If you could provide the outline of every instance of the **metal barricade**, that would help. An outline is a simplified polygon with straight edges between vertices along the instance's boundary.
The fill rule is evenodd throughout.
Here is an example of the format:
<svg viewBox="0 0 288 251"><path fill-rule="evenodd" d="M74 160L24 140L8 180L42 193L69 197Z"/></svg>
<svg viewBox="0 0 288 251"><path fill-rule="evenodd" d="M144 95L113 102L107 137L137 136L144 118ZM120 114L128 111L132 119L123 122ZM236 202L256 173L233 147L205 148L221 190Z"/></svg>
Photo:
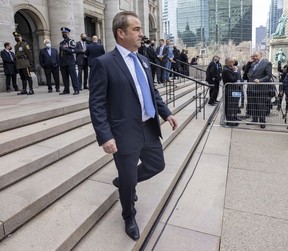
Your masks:
<svg viewBox="0 0 288 251"><path fill-rule="evenodd" d="M270 82L262 83L246 82L242 83L239 82L235 83L228 83L223 86L223 102L221 120L221 125L232 126L236 126L240 125L245 127L258 124L261 128L265 128L266 125L287 126L288 96L288 88L279 82Z"/></svg>

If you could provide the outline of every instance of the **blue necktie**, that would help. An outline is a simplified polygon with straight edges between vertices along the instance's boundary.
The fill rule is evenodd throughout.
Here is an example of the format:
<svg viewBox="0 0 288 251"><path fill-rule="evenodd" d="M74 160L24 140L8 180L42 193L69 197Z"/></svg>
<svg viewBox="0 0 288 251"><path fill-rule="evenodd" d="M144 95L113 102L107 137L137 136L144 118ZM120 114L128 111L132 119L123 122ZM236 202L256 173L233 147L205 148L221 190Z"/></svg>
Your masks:
<svg viewBox="0 0 288 251"><path fill-rule="evenodd" d="M138 82L142 93L144 105L144 109L147 115L148 115L153 118L154 118L155 114L155 110L152 99L149 87L144 74L140 65L137 59L137 57L135 53L130 53L129 55L133 60L135 68L135 70Z"/></svg>

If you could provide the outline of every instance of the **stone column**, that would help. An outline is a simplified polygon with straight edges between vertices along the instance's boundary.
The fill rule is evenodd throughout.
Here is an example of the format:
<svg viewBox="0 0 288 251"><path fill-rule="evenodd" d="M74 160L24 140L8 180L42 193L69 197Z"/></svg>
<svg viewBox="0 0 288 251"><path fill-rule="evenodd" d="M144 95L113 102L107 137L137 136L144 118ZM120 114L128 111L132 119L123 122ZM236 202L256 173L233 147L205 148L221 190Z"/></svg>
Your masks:
<svg viewBox="0 0 288 251"><path fill-rule="evenodd" d="M62 27L67 27L71 30L70 37L75 39L75 35L78 31L75 30L74 7L74 1L72 0L63 0L59 1L47 1L48 3L49 25L50 23L51 38L52 46L57 48L60 42L63 40L60 29ZM81 0L77 0L77 2L79 1ZM84 18L82 15L82 19Z"/></svg>
<svg viewBox="0 0 288 251"><path fill-rule="evenodd" d="M283 0L283 13L287 18L288 16L288 0ZM288 36L288 21L286 21L285 31L285 35Z"/></svg>
<svg viewBox="0 0 288 251"><path fill-rule="evenodd" d="M119 1L111 0L107 0L106 2L105 15L104 13L105 25L105 29L104 33L106 34L106 42L105 40L106 47L106 51L110 51L114 49L116 43L112 30L112 23L114 16L118 13L120 8L119 3Z"/></svg>
<svg viewBox="0 0 288 251"><path fill-rule="evenodd" d="M138 9L134 12L138 13L139 20L141 21L143 34L147 37L149 38L149 5L148 0L140 0L142 1L138 1Z"/></svg>
<svg viewBox="0 0 288 251"><path fill-rule="evenodd" d="M9 0L3 0L1 1L0 2L1 7L0 10L0 31L3 31L1 32L0 41L0 48L1 50L4 48L4 44L5 42L9 42L12 44L12 48L15 43L14 36L11 34L15 31L14 12L13 7Z"/></svg>
<svg viewBox="0 0 288 251"><path fill-rule="evenodd" d="M71 35L71 38L75 39L75 41L81 40L80 39L80 35L81 33L85 33L84 16L84 7L83 0L74 0L74 15L75 25L75 29L73 33L74 34L73 38Z"/></svg>

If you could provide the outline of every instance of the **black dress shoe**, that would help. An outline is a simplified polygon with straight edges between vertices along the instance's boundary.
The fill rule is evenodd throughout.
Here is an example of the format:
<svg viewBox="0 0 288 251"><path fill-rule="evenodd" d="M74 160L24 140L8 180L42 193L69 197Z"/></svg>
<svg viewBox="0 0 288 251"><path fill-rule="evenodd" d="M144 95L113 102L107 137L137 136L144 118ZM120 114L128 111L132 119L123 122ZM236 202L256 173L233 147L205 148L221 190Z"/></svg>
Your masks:
<svg viewBox="0 0 288 251"><path fill-rule="evenodd" d="M119 188L119 179L117 176L112 182L115 187ZM135 192L134 199L135 202L138 201L138 197L136 193Z"/></svg>
<svg viewBox="0 0 288 251"><path fill-rule="evenodd" d="M208 102L209 105L214 106L217 104L213 102Z"/></svg>
<svg viewBox="0 0 288 251"><path fill-rule="evenodd" d="M79 93L79 91L76 91L72 94L74 95L78 95Z"/></svg>
<svg viewBox="0 0 288 251"><path fill-rule="evenodd" d="M34 93L34 91L32 90L28 90L30 91L26 94L29 95L33 95Z"/></svg>
<svg viewBox="0 0 288 251"><path fill-rule="evenodd" d="M27 94L27 92L24 88L23 90L20 90L22 91L16 94L18 95L23 95Z"/></svg>
<svg viewBox="0 0 288 251"><path fill-rule="evenodd" d="M70 94L70 92L66 92L64 91L60 93L59 94L59 95L63 95Z"/></svg>
<svg viewBox="0 0 288 251"><path fill-rule="evenodd" d="M84 89L89 89L88 86L84 86Z"/></svg>
<svg viewBox="0 0 288 251"><path fill-rule="evenodd" d="M266 126L265 124L261 124L260 127L261 128L263 129L267 127Z"/></svg>
<svg viewBox="0 0 288 251"><path fill-rule="evenodd" d="M138 240L140 238L139 229L135 219L135 217L131 217L131 218L125 220L125 231L128 236L134 240Z"/></svg>
<svg viewBox="0 0 288 251"><path fill-rule="evenodd" d="M60 92L60 89L56 89L56 92Z"/></svg>
<svg viewBox="0 0 288 251"><path fill-rule="evenodd" d="M48 90L48 93L52 93L52 90Z"/></svg>
<svg viewBox="0 0 288 251"><path fill-rule="evenodd" d="M215 101L214 102L214 103L218 103L221 102L217 100Z"/></svg>

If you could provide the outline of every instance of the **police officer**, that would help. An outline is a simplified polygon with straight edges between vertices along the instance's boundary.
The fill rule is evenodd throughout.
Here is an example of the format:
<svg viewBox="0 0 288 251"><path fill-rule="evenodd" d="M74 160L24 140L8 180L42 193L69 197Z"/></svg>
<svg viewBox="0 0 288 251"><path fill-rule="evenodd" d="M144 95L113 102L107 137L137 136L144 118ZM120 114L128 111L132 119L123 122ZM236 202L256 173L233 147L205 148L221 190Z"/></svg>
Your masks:
<svg viewBox="0 0 288 251"><path fill-rule="evenodd" d="M69 32L71 31L70 29L66 27L62 27L61 30L63 39L64 39L60 44L59 52L60 68L61 73L64 85L64 91L58 94L61 95L70 94L69 83L69 75L70 75L72 82L72 84L74 91L73 95L79 95L78 80L75 65L75 59L73 54L76 53L75 49L76 45L75 41L69 38Z"/></svg>
<svg viewBox="0 0 288 251"><path fill-rule="evenodd" d="M30 95L34 94L33 87L33 83L30 71L30 66L31 68L33 60L32 58L32 54L28 44L22 41L22 35L17 32L13 32L13 34L17 43L15 46L15 55L16 67L20 75L22 82L22 90L19 94L18 92L17 95L21 95L25 94ZM27 92L27 80L29 84L29 92Z"/></svg>

